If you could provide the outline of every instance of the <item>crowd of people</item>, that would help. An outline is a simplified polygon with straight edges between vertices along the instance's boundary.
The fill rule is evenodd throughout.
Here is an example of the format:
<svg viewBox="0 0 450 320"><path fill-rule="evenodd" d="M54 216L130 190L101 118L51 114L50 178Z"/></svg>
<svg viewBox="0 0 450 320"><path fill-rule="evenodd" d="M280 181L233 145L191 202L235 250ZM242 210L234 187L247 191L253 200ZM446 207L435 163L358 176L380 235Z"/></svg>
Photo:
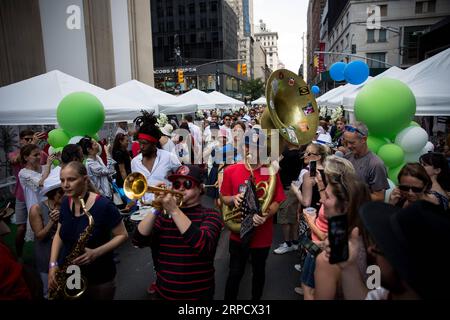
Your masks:
<svg viewBox="0 0 450 320"><path fill-rule="evenodd" d="M214 260L218 241L227 223L219 212L225 206L242 211L241 232L230 232L228 244L230 258L224 300L235 300L249 258L252 266L252 300L260 300L265 289L266 263L272 246L276 255L298 252L299 262L292 267L293 272L299 271L298 283L292 284L295 291L307 300L338 299L362 299L443 298L449 280L439 259L425 259L425 252L437 252L439 247L428 243L450 243L450 217L449 213L450 179L447 155L441 152L431 152L421 156L419 162L406 164L398 174L398 185L391 189L383 161L367 146L368 129L362 122L349 123L343 116L333 123L327 118L320 118L315 138L307 145L299 146L285 142L280 154L275 158L264 153L268 146L268 135L259 122L265 107L257 106L248 111L208 112L197 124L189 114L180 120L173 118L161 126L154 114L143 111L132 126L120 122L111 147L85 136L76 144L66 145L61 152L48 155L36 145L45 135L28 130L20 132L20 149L10 154L9 159L17 179L15 190L15 221L17 228L14 248L7 248L1 238L6 232L0 232L0 290L0 299L53 298L61 285L60 275L67 263L77 265L88 282L82 299L114 299L116 284L115 250L126 242L129 235L124 223L124 217L149 203L160 204L150 210L130 236L134 247L150 247L155 277L147 290L156 299L181 300L210 300L214 298L215 284ZM334 263L329 223L335 216L345 216L348 254L342 261ZM138 202L127 199L123 193L124 182L130 173L141 173L149 185L166 188L174 192L147 192ZM257 197L262 197L260 188L252 188L263 183L271 184L271 195L267 203L255 215L249 196L254 192ZM22 261L25 240L34 240L34 270L30 270ZM375 288L368 286L368 267L373 265L380 267L381 283ZM284 243L273 244L273 223L281 224ZM203 196L214 198L215 208L206 208L200 203ZM75 257L71 257L75 247L82 251ZM114 197L118 190L121 202ZM181 204L176 194L183 196Z"/></svg>

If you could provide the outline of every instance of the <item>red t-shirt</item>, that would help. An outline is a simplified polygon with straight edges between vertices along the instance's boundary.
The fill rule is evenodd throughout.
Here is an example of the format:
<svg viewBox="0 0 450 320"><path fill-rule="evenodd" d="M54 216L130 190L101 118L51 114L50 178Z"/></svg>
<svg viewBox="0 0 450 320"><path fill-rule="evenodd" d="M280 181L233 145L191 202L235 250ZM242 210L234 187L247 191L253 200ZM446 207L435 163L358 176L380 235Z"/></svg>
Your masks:
<svg viewBox="0 0 450 320"><path fill-rule="evenodd" d="M223 196L232 196L240 193L240 186L245 184L246 180L250 177L250 171L246 168L244 164L237 164L231 165L224 169L223 181L221 186L220 191ZM272 243L273 233L273 215L267 219L265 223L260 226L255 228L250 245L250 248L259 248L270 247ZM286 199L281 181L278 173L277 172L276 179L275 193L272 202L276 202L280 203ZM270 176L266 174L262 175L261 172L262 167L253 171L256 184L261 181L268 181ZM230 239L237 242L240 242L240 237L238 233L231 232Z"/></svg>

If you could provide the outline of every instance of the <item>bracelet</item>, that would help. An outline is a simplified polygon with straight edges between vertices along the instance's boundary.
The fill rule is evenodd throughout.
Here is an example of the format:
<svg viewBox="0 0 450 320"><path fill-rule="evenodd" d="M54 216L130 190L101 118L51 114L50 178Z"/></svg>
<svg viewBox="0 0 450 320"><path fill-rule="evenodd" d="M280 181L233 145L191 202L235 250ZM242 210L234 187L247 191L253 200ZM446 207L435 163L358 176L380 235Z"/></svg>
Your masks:
<svg viewBox="0 0 450 320"><path fill-rule="evenodd" d="M50 262L49 265L49 269L56 267L60 266L59 265L58 262Z"/></svg>

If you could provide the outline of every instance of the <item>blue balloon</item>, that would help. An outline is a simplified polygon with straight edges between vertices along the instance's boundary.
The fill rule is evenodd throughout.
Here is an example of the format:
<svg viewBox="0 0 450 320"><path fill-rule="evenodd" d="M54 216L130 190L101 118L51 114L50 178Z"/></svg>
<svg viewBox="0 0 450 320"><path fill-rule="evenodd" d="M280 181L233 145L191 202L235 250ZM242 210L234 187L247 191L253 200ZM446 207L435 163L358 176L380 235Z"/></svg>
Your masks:
<svg viewBox="0 0 450 320"><path fill-rule="evenodd" d="M312 93L317 94L320 92L320 88L317 86L315 85L311 87L311 89Z"/></svg>
<svg viewBox="0 0 450 320"><path fill-rule="evenodd" d="M341 81L345 79L344 73L344 69L347 67L346 63L342 62L336 62L331 66L329 71L330 75L331 78L336 81Z"/></svg>
<svg viewBox="0 0 450 320"><path fill-rule="evenodd" d="M363 83L368 78L369 74L369 68L367 64L365 62L357 60L352 62L347 65L344 71L345 80L349 83L356 85Z"/></svg>

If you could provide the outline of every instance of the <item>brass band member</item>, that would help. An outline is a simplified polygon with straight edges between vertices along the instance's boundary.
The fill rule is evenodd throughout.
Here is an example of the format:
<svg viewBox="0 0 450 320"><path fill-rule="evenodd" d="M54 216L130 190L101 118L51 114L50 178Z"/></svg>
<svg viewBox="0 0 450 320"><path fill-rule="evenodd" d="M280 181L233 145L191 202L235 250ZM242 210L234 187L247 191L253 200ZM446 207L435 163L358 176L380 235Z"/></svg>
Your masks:
<svg viewBox="0 0 450 320"><path fill-rule="evenodd" d="M272 202L268 208L268 212L263 213L263 216L257 215L253 215L253 224L255 228L250 242L249 247L242 245L239 234L231 232L229 244L230 260L230 267L225 292L225 300L235 300L238 294L239 284L245 271L245 267L250 254L253 274L252 283L252 300L260 300L263 292L265 277L265 264L272 243L273 231L273 216L277 211L280 203L285 200L285 196L279 175L277 172L275 190ZM243 163L239 163L227 167L224 171L223 180L220 191L223 199L227 205L239 206L243 199L245 181L250 178L251 170ZM250 164L252 168L256 185L259 181L267 181L270 176L266 173L259 157L259 148L265 147L266 141L266 137L261 129L251 129L244 136L245 149L246 155L252 150L256 149L252 158L257 160L255 164Z"/></svg>
<svg viewBox="0 0 450 320"><path fill-rule="evenodd" d="M155 201L160 202L167 215L161 215L159 211L148 214L139 224L134 236L133 243L140 247L149 246L154 242L159 243L157 277L155 288L159 297L163 299L176 300L212 300L214 295L214 257L222 226L222 222L219 213L211 209L204 208L201 204L201 196L203 192L201 169L195 165L181 165L176 172L168 177L172 184L172 189L182 193L183 197L181 207L177 207L177 201L171 193L160 193L155 197Z"/></svg>
<svg viewBox="0 0 450 320"><path fill-rule="evenodd" d="M81 275L87 279L87 289L84 295L88 299L113 299L115 291L115 285L114 280L116 272L115 264L113 260L113 250L126 241L128 234L122 221L122 217L112 201L93 191L92 185L88 177L86 168L82 163L73 161L64 166L61 171L61 185L65 193L60 209L60 215L57 230L52 244L49 267L49 289L57 287L55 276L59 265L62 265L65 258L71 252L89 223L88 219L81 206L80 198L84 200L87 210L92 216L94 220L94 227L85 247L85 251L71 262L75 265L80 265Z"/></svg>

